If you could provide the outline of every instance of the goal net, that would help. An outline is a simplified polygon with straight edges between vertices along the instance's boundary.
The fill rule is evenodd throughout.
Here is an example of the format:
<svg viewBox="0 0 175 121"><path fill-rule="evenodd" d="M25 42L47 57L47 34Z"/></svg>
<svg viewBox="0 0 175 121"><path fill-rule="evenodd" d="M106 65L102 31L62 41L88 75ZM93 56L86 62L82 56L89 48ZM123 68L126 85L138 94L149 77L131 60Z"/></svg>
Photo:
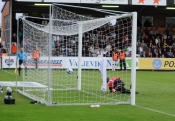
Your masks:
<svg viewBox="0 0 175 121"><path fill-rule="evenodd" d="M129 90L132 82L132 91L135 92L135 71L136 67L132 61L137 62L135 54L135 47L136 43L134 29L136 26L136 18L133 17L133 13L115 12L115 11L86 8L77 7L77 11L89 11L93 12L97 15L101 15L103 17L90 17L72 12L74 6L65 7L70 10L67 10L62 8L56 4L51 5L50 18L46 19L31 17L27 16L22 18L23 26L23 36L24 44L23 42L24 51L28 54L27 71L27 76L23 76L23 81L39 83L42 86L23 87L21 93L31 98L46 104L47 105L74 105L97 104L118 104L120 103L131 104L131 97L134 103L135 95L132 97L131 94L122 93L118 92L112 93L108 90L108 85L105 78L120 77L125 84L125 88ZM126 54L126 70L120 70L120 65L118 60L115 64L112 60L112 54L116 49L119 53L122 49ZM37 62L38 68L32 56L35 49L38 49L40 53L40 57ZM66 69L73 69L73 72L69 74Z"/></svg>

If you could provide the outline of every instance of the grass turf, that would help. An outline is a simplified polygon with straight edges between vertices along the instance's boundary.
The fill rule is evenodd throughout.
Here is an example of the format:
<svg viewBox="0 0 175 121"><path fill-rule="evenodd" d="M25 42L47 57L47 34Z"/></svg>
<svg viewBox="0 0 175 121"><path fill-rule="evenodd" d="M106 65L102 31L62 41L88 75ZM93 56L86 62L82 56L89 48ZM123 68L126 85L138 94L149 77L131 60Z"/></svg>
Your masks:
<svg viewBox="0 0 175 121"><path fill-rule="evenodd" d="M136 106L126 105L108 105L104 106L102 104L100 108L89 108L89 106L65 106L49 107L38 104L30 104L30 100L15 92L14 91L13 96L16 100L16 105L6 105L2 102L5 95L5 93L0 94L0 100L1 98L0 104L1 108L0 113L1 117L0 121L59 121L107 121L111 120L126 121L164 121L162 120L175 121L175 112L174 108L175 104L174 99L174 87L175 81L173 76L175 71L137 71L137 89L139 93L136 97ZM0 81L10 81L15 80L16 76L13 74L13 70L4 70L0 72ZM150 111L154 109L156 111ZM21 78L19 76L19 81Z"/></svg>

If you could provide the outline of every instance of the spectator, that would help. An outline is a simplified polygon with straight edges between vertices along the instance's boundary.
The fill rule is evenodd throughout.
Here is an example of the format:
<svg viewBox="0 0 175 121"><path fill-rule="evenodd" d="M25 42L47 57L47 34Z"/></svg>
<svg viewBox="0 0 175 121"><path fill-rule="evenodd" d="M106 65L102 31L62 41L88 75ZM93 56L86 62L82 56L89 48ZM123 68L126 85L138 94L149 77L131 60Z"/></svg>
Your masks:
<svg viewBox="0 0 175 121"><path fill-rule="evenodd" d="M92 34L92 38L93 42L96 42L98 38L95 34Z"/></svg>
<svg viewBox="0 0 175 121"><path fill-rule="evenodd" d="M138 47L139 51L139 54L142 54L143 52L143 48L141 44L139 48Z"/></svg>
<svg viewBox="0 0 175 121"><path fill-rule="evenodd" d="M56 46L55 41L56 40L52 39L52 48L54 48Z"/></svg>
<svg viewBox="0 0 175 121"><path fill-rule="evenodd" d="M147 34L144 32L142 36L143 41L146 37L147 39Z"/></svg>
<svg viewBox="0 0 175 121"><path fill-rule="evenodd" d="M156 52L155 57L155 58L159 58L158 52Z"/></svg>
<svg viewBox="0 0 175 121"><path fill-rule="evenodd" d="M130 44L127 48L127 57L131 57L132 48Z"/></svg>
<svg viewBox="0 0 175 121"><path fill-rule="evenodd" d="M172 46L175 47L175 42L173 42Z"/></svg>
<svg viewBox="0 0 175 121"><path fill-rule="evenodd" d="M103 57L103 55L101 49L99 48L97 52L97 57Z"/></svg>
<svg viewBox="0 0 175 121"><path fill-rule="evenodd" d="M103 40L101 39L100 38L99 44L99 48L103 49L103 48L107 47L106 46Z"/></svg>
<svg viewBox="0 0 175 121"><path fill-rule="evenodd" d="M153 44L151 39L148 45L148 47L152 47Z"/></svg>
<svg viewBox="0 0 175 121"><path fill-rule="evenodd" d="M107 52L106 57L112 57L112 52L113 54L112 48Z"/></svg>
<svg viewBox="0 0 175 121"><path fill-rule="evenodd" d="M173 58L174 57L173 53L171 49L170 48L168 53L167 51L168 58Z"/></svg>
<svg viewBox="0 0 175 121"><path fill-rule="evenodd" d="M149 32L149 35L153 36L154 32L153 34L153 29L151 28Z"/></svg>
<svg viewBox="0 0 175 121"><path fill-rule="evenodd" d="M1 45L0 52L2 53L6 53L6 49L2 46Z"/></svg>
<svg viewBox="0 0 175 121"><path fill-rule="evenodd" d="M163 54L166 59L168 57L166 48L164 48L164 50Z"/></svg>
<svg viewBox="0 0 175 121"><path fill-rule="evenodd" d="M155 35L151 36L152 44L156 45L155 44L155 36L153 36Z"/></svg>
<svg viewBox="0 0 175 121"><path fill-rule="evenodd" d="M105 47L102 52L104 58L105 57L107 56L107 52L108 52Z"/></svg>
<svg viewBox="0 0 175 121"><path fill-rule="evenodd" d="M160 57L161 59L162 55L162 51L159 47L158 53L158 57Z"/></svg>
<svg viewBox="0 0 175 121"><path fill-rule="evenodd" d="M157 27L154 32L155 35L158 36L160 32Z"/></svg>
<svg viewBox="0 0 175 121"><path fill-rule="evenodd" d="M144 38L140 44L140 46L141 44L143 48L145 44L144 42Z"/></svg>
<svg viewBox="0 0 175 121"><path fill-rule="evenodd" d="M156 57L156 54L158 54L157 49L155 47L152 53L152 57Z"/></svg>
<svg viewBox="0 0 175 121"><path fill-rule="evenodd" d="M147 57L146 54L146 52L144 50L143 53L139 56L142 57Z"/></svg>
<svg viewBox="0 0 175 121"><path fill-rule="evenodd" d="M152 52L150 48L149 49L146 53L146 57L152 57Z"/></svg>
<svg viewBox="0 0 175 121"><path fill-rule="evenodd" d="M137 34L137 38L138 40L142 39L142 35L141 32L138 32Z"/></svg>
<svg viewBox="0 0 175 121"><path fill-rule="evenodd" d="M95 53L94 44L91 44L90 49L90 51L93 55Z"/></svg>
<svg viewBox="0 0 175 121"><path fill-rule="evenodd" d="M162 36L162 40L166 40L167 38L167 34L165 32Z"/></svg>
<svg viewBox="0 0 175 121"><path fill-rule="evenodd" d="M140 40L137 40L136 46L137 45L138 47L141 43Z"/></svg>
<svg viewBox="0 0 175 121"><path fill-rule="evenodd" d="M166 41L167 40L164 40L163 47L166 48L168 47L168 45Z"/></svg>
<svg viewBox="0 0 175 121"><path fill-rule="evenodd" d="M94 49L94 53L96 54L99 48L99 44L98 41L96 41Z"/></svg>
<svg viewBox="0 0 175 121"><path fill-rule="evenodd" d="M162 58L165 58L164 55L165 54L162 54Z"/></svg>
<svg viewBox="0 0 175 121"><path fill-rule="evenodd" d="M85 47L83 47L82 50L82 57L85 57L86 54L85 53L86 49L85 51Z"/></svg>
<svg viewBox="0 0 175 121"><path fill-rule="evenodd" d="M173 41L171 36L168 36L167 40L167 44L170 46L174 45L173 44Z"/></svg>
<svg viewBox="0 0 175 121"><path fill-rule="evenodd" d="M66 47L64 50L64 54L65 56L69 56L69 50L67 46Z"/></svg>
<svg viewBox="0 0 175 121"><path fill-rule="evenodd" d="M89 57L93 57L93 56L92 52L89 52Z"/></svg>
<svg viewBox="0 0 175 121"><path fill-rule="evenodd" d="M88 57L89 57L90 48L88 47L89 48L85 50L85 56Z"/></svg>
<svg viewBox="0 0 175 121"><path fill-rule="evenodd" d="M175 46L173 46L172 51L175 58Z"/></svg>
<svg viewBox="0 0 175 121"><path fill-rule="evenodd" d="M16 33L13 33L12 39L12 43L17 43L17 37Z"/></svg>
<svg viewBox="0 0 175 121"><path fill-rule="evenodd" d="M162 46L161 40L158 40L158 43L156 44L158 48L161 48Z"/></svg>
<svg viewBox="0 0 175 121"><path fill-rule="evenodd" d="M157 45L160 40L159 36L157 36L157 38L155 40L155 45Z"/></svg>
<svg viewBox="0 0 175 121"><path fill-rule="evenodd" d="M111 44L109 42L106 47L106 50L109 51L111 50Z"/></svg>
<svg viewBox="0 0 175 121"><path fill-rule="evenodd" d="M11 46L11 54L12 56L16 56L17 52L17 47L15 42L13 42Z"/></svg>
<svg viewBox="0 0 175 121"><path fill-rule="evenodd" d="M143 51L147 52L149 48L148 49L147 44L144 44L143 49Z"/></svg>
<svg viewBox="0 0 175 121"><path fill-rule="evenodd" d="M123 38L124 43L125 42L129 40L127 33Z"/></svg>

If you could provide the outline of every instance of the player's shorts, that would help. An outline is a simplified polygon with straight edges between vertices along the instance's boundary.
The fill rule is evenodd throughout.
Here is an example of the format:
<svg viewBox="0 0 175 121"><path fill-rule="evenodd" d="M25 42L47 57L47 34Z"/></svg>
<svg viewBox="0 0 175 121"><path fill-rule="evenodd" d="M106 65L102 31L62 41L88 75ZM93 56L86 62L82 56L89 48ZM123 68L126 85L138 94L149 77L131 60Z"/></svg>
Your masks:
<svg viewBox="0 0 175 121"><path fill-rule="evenodd" d="M119 62L118 60L114 61L113 59L112 64L112 65L116 65L116 67Z"/></svg>
<svg viewBox="0 0 175 121"><path fill-rule="evenodd" d="M20 65L24 64L25 66L26 62L25 60L19 60L19 65Z"/></svg>

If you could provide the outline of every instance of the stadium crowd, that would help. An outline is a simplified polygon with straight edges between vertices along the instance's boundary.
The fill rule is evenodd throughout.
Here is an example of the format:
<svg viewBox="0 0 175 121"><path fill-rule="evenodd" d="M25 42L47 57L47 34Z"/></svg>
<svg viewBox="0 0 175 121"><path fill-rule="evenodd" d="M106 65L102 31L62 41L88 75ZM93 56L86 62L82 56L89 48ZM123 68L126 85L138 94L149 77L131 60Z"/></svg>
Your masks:
<svg viewBox="0 0 175 121"><path fill-rule="evenodd" d="M123 25L122 27L117 25L113 26L110 26L107 24L101 27L83 34L82 43L82 56L87 57L94 57L101 56L112 57L112 54L114 50L118 50L118 51L122 50L126 53L127 57L131 57L132 55L132 48L131 44L132 40L131 33L131 26L130 28L131 23L129 21L124 24L129 24L127 25ZM172 28L168 28L164 31L163 32L158 29L160 28L154 28L156 29L144 27L138 27L137 34L137 56L140 57L166 58L174 58L175 56L175 32ZM64 36L52 35L52 55L55 56L78 56L78 35L70 36ZM17 47L15 47L17 42L17 37L18 35L19 37L20 42L19 42L21 46L23 41L22 22L17 36L16 34L17 33L13 33L11 50L13 51L12 54L14 56L17 51ZM0 52L3 53L5 52L3 48L4 47L0 47ZM39 43L43 46L43 42L42 41L40 41L44 39L40 39L41 40L36 43ZM40 40L36 38L35 38L36 40ZM39 44L37 45L40 46Z"/></svg>
<svg viewBox="0 0 175 121"><path fill-rule="evenodd" d="M108 26L106 27L102 27L99 29L84 33L83 35L83 39L82 56L89 57L94 57L101 56L112 57L112 53L116 48L119 52L121 49L126 52L127 57L131 57L132 55L132 51L131 40L132 42L131 32L130 28L125 28L125 32L115 31L117 27L112 27ZM168 28L167 28L165 32L160 32L158 28L155 29L141 28L137 30L137 56L140 57L164 58L174 58L175 56L175 35L174 31ZM67 38L54 35L53 36L52 43L53 51L53 55L56 56L64 55L65 56L77 56L78 54L78 38L76 37L67 37Z"/></svg>

